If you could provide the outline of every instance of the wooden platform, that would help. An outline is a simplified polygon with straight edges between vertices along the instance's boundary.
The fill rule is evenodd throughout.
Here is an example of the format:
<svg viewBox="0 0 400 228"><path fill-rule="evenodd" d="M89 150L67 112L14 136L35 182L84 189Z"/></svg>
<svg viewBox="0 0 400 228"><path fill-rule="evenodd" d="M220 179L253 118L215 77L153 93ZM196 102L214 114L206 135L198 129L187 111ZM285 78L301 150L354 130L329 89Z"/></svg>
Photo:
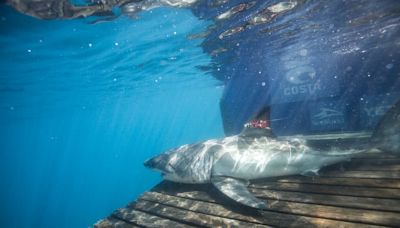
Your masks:
<svg viewBox="0 0 400 228"><path fill-rule="evenodd" d="M330 227L400 227L400 158L387 154L368 153L349 162L325 168L319 177L292 176L280 178L260 180L252 183L249 188L257 197L266 201L270 207L266 210L261 211L245 207L233 202L220 193L211 185L187 185L168 182L162 182L150 191L143 194L135 201L123 208L117 210L108 217L96 223L95 227L203 227Z"/></svg>

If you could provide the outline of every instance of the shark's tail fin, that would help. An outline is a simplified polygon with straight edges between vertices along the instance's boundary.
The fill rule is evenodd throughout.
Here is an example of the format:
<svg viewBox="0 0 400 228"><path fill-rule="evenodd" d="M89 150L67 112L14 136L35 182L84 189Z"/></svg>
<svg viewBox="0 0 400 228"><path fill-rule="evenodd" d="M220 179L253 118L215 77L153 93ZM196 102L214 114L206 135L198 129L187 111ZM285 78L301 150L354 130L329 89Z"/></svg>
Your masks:
<svg viewBox="0 0 400 228"><path fill-rule="evenodd" d="M381 150L384 152L388 152L395 153L400 155L400 100L392 106L382 118L375 129L371 138L371 142L372 146Z"/></svg>

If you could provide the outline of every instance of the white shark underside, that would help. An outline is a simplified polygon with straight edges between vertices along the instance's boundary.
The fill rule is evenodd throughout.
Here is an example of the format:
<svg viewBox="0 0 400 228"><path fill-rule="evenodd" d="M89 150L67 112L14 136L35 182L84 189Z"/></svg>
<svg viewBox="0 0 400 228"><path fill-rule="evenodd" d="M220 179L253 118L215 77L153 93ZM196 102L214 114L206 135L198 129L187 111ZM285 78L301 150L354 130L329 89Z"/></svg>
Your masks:
<svg viewBox="0 0 400 228"><path fill-rule="evenodd" d="M251 137L240 135L228 137L218 140L208 140L204 142L190 145L185 145L157 156L145 162L145 166L161 172L166 180L183 183L211 183L224 194L235 201L248 206L261 209L267 207L264 202L254 197L247 189L248 181L263 178L316 172L322 167L351 159L355 155L373 147L399 153L400 147L400 101L382 118L374 134L370 144L357 148L344 149L332 148L327 151L309 146L306 140L299 138L295 138L288 140L281 140L261 135Z"/></svg>

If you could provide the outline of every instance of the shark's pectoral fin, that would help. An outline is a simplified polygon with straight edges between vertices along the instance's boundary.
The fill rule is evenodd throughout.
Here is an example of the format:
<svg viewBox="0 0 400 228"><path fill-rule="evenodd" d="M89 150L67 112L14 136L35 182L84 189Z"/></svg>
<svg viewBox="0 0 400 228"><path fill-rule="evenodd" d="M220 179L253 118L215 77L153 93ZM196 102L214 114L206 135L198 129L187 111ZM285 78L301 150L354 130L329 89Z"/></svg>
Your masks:
<svg viewBox="0 0 400 228"><path fill-rule="evenodd" d="M211 179L212 184L220 191L228 197L235 201L245 205L251 207L259 209L264 209L267 207L265 203L259 199L255 197L249 192L247 188L249 182L244 180L230 177L220 176L213 176Z"/></svg>

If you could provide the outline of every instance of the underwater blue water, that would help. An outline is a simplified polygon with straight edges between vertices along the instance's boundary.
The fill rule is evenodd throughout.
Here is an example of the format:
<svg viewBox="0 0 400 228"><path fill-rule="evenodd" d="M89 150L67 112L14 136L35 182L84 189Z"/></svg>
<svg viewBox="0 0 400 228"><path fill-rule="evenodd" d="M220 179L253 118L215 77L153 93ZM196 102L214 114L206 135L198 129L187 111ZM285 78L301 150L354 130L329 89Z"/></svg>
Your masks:
<svg viewBox="0 0 400 228"><path fill-rule="evenodd" d="M223 135L219 106L223 86L211 76L197 68L209 64L210 60L199 46L201 39L189 40L186 36L202 31L211 22L198 20L189 10L160 9L140 14L140 21L125 17L120 17L114 21L92 25L83 20L55 21L44 21L21 15L2 4L0 8L0 199L0 227L86 227L137 197L141 193L161 181L160 175L143 167L144 160L174 146Z"/></svg>

